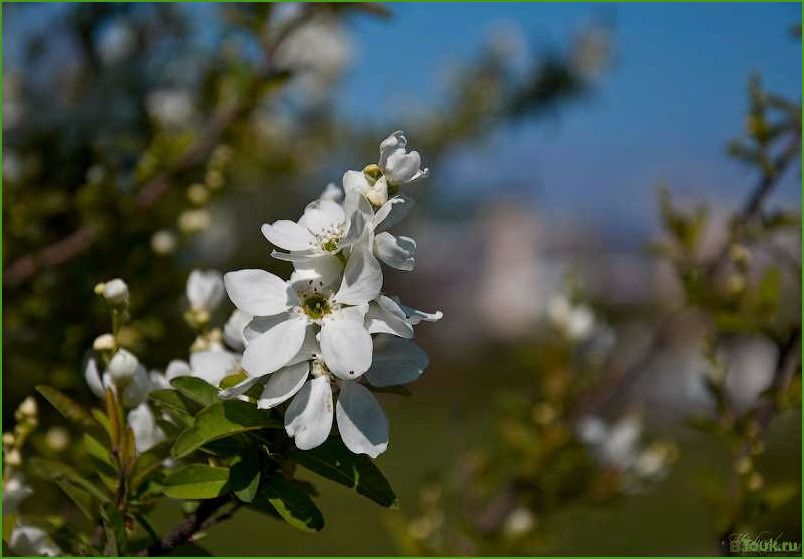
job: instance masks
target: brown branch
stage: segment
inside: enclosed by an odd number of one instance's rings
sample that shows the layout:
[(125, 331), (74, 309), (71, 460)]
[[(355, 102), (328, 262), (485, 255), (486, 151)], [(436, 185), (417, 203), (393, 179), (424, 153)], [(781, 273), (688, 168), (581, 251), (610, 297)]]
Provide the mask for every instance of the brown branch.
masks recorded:
[[(204, 133), (182, 153), (173, 167), (153, 177), (143, 185), (135, 199), (135, 205), (140, 210), (147, 210), (169, 190), (173, 179), (179, 174), (203, 162), (213, 150), (224, 133), (237, 119), (249, 110), (248, 104), (241, 100), (223, 106), (216, 111)], [(12, 262), (3, 272), (3, 285), (7, 287), (15, 287), (28, 280), (43, 269), (57, 267), (70, 261), (90, 248), (96, 240), (100, 231), (98, 227), (92, 224), (85, 224), (65, 237), (56, 241), (35, 253), (26, 255)], [(279, 73), (272, 62), (277, 51), (286, 38), (307, 21), (313, 10), (309, 8), (281, 29), (273, 40), (266, 48), (264, 62), (257, 72), (257, 82), (268, 79)]]
[(225, 505), (231, 501), (231, 495), (224, 495), (213, 499), (202, 501), (194, 512), (187, 516), (184, 521), (177, 526), (166, 536), (161, 540), (153, 544), (139, 555), (144, 556), (162, 556), (167, 554), (177, 547), (190, 543), (196, 534), (223, 520), (230, 518), (232, 514), (225, 514), (215, 518), (215, 514)]

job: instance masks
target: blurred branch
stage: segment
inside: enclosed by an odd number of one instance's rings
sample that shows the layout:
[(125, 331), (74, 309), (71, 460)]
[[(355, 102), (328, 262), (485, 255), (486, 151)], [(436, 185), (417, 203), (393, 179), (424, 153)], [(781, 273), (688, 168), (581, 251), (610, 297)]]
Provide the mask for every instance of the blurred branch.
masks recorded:
[[(147, 210), (169, 190), (175, 177), (201, 163), (209, 156), (221, 137), (238, 119), (253, 109), (257, 95), (246, 95), (219, 108), (212, 117), (205, 131), (179, 157), (173, 167), (148, 180), (142, 187), (135, 199), (135, 206), (140, 210)], [(52, 243), (36, 253), (23, 256), (8, 265), (3, 272), (3, 284), (8, 287), (15, 287), (29, 279), (43, 269), (61, 266), (83, 253), (91, 247), (100, 233), (100, 228), (92, 224), (84, 224), (72, 233)], [(283, 76), (285, 72), (274, 68), (272, 62), (279, 47), (285, 39), (308, 20), (314, 10), (305, 10), (278, 31), (275, 38), (266, 47), (264, 63), (257, 72), (255, 85), (278, 76)]]
[(142, 552), (140, 556), (162, 556), (168, 554), (174, 549), (190, 542), (196, 534), (219, 522), (231, 518), (231, 513), (226, 513), (216, 517), (215, 514), (224, 506), (231, 501), (231, 495), (224, 495), (213, 499), (203, 500), (195, 511), (186, 517), (184, 521), (175, 528), (171, 533)]

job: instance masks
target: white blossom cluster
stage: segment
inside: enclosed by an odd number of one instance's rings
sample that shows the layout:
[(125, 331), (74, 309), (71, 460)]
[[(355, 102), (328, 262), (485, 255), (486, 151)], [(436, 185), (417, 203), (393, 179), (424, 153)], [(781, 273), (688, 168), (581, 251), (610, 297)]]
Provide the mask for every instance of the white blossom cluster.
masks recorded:
[(325, 442), (335, 421), (343, 441), (351, 451), (375, 457), (386, 450), (388, 442), (388, 420), (370, 389), (407, 384), (417, 379), (428, 365), (427, 355), (411, 341), (414, 326), (422, 321), (437, 321), (443, 316), (440, 312), (430, 314), (407, 307), (383, 291), (383, 272), (380, 262), (396, 270), (410, 271), (415, 264), (415, 240), (388, 231), (410, 211), (413, 200), (399, 190), (428, 174), (417, 151), (408, 151), (405, 134), (397, 131), (381, 143), (379, 161), (359, 171), (347, 171), (343, 177), (343, 190), (330, 184), (320, 198), (308, 204), (298, 221), (282, 220), (261, 226), (264, 237), (276, 248), (273, 257), (293, 263), (294, 269), (288, 281), (264, 270), (247, 269), (226, 273), (224, 278), (227, 294), (240, 312), (239, 321), (249, 320), (242, 331), (245, 344), (241, 365), (248, 379), (220, 394), (225, 398), (245, 398), (258, 385), (263, 388), (256, 399), (258, 408), (271, 408), (290, 401), (285, 413), (285, 428), (299, 449), (311, 449)]
[[(87, 361), (84, 370), (86, 382), (92, 392), (102, 399), (107, 388), (116, 393), (121, 404), (127, 411), (127, 422), (134, 432), (137, 451), (143, 452), (164, 440), (164, 434), (158, 425), (157, 419), (146, 402), (148, 395), (154, 390), (170, 388), (170, 380), (180, 376), (195, 376), (217, 386), (224, 377), (239, 370), (240, 355), (236, 350), (242, 347), (242, 339), (227, 337), (226, 332), (231, 330), (240, 313), (236, 312), (228, 323), (222, 336), (235, 351), (230, 351), (217, 337), (214, 330), (198, 339), (188, 361), (174, 360), (170, 362), (164, 372), (157, 370), (148, 371), (135, 355), (126, 348), (120, 347), (113, 334), (103, 334), (96, 339), (93, 345), (93, 353)], [(216, 270), (194, 270), (189, 275), (186, 287), (186, 296), (190, 313), (195, 317), (204, 317), (207, 321), (211, 313), (222, 303), (225, 294), (222, 275)], [(113, 308), (127, 305), (129, 297), (128, 286), (119, 278), (104, 283), (100, 293)]]

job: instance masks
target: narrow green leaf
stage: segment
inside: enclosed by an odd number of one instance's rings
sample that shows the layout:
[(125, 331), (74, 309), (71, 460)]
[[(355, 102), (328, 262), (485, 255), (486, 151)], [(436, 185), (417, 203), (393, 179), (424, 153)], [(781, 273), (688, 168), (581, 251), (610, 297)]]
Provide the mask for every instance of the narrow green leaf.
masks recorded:
[(91, 520), (95, 518), (96, 504), (92, 495), (75, 484), (65, 479), (61, 478), (54, 481), (64, 493), (75, 503), (77, 507), (87, 518)]
[(237, 400), (217, 401), (197, 414), (193, 424), (179, 435), (174, 444), (172, 450), (173, 458), (179, 458), (184, 457), (209, 442), (251, 430), (266, 428), (282, 429), (283, 425), (273, 417), (272, 413), (266, 410), (259, 410), (252, 404)]
[(126, 550), (127, 538), (124, 520), (120, 512), (116, 509), (112, 503), (108, 503), (101, 507), (101, 516), (106, 537), (106, 543), (104, 549), (104, 556), (121, 556)]
[(260, 470), (260, 459), (259, 455), (256, 451), (252, 450), (242, 454), (241, 456), (236, 457), (230, 469), (230, 475), (229, 482), (231, 487), (238, 499), (244, 502), (252, 502), (256, 495), (259, 485), (261, 473)]
[(229, 477), (229, 469), (199, 464), (190, 464), (175, 471), (166, 477), (164, 481), (164, 491), (168, 496), (181, 499), (209, 499), (219, 496), (223, 491)]
[(196, 402), (189, 402), (175, 390), (167, 389), (162, 389), (151, 392), (148, 397), (150, 402), (156, 410), (166, 414), (180, 424), (185, 425), (189, 425), (192, 421), (193, 416), (202, 408)]
[(169, 441), (163, 441), (137, 457), (132, 469), (130, 486), (132, 491), (136, 491), (152, 472), (158, 469), (169, 455), (170, 447)]
[(97, 484), (86, 479), (79, 473), (71, 467), (65, 464), (55, 461), (48, 460), (37, 457), (30, 458), (32, 471), (41, 478), (55, 482), (63, 480), (71, 483), (81, 488), (103, 502), (109, 501), (109, 497), (99, 488)]
[(382, 473), (366, 455), (355, 455), (345, 447), (340, 439), (330, 438), (323, 444), (315, 449), (304, 451), (294, 449), (291, 453), (291, 458), (304, 467), (326, 478), (356, 490), (360, 494), (385, 507), (394, 508), (398, 506), (397, 499), (389, 483)]
[(207, 406), (218, 401), (217, 395), (219, 390), (205, 381), (197, 377), (187, 376), (180, 376), (171, 380), (171, 385), (188, 398), (203, 406)]
[(76, 402), (59, 391), (48, 386), (40, 385), (35, 389), (43, 396), (67, 419), (71, 422), (83, 428), (93, 428), (97, 427), (90, 414), (86, 411)]
[(223, 389), (231, 388), (232, 387), (247, 379), (249, 377), (243, 371), (239, 371), (239, 372), (228, 375), (223, 378), (220, 383), (220, 388)]
[(291, 481), (287, 481), (280, 476), (276, 475), (268, 479), (264, 485), (263, 494), (257, 498), (265, 498), (282, 518), (290, 525), (303, 531), (312, 532), (320, 531), (324, 525), (323, 515), (309, 495)]

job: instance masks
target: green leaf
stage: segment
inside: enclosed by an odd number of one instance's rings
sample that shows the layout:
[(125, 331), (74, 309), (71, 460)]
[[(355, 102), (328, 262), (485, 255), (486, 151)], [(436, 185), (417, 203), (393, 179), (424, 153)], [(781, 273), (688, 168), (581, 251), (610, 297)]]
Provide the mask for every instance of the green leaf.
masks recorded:
[(763, 492), (763, 499), (770, 509), (776, 509), (784, 505), (797, 496), (800, 492), (800, 484), (793, 482), (783, 482), (769, 485)]
[(71, 467), (65, 464), (55, 461), (48, 460), (37, 457), (30, 458), (32, 471), (41, 478), (55, 482), (65, 481), (77, 486), (103, 502), (109, 501), (109, 497), (100, 489), (97, 484), (86, 479)]
[(75, 484), (63, 478), (61, 479), (56, 479), (55, 482), (64, 493), (75, 503), (77, 507), (87, 518), (91, 520), (95, 518), (96, 504), (92, 495)]
[(180, 458), (186, 456), (207, 443), (239, 433), (257, 429), (267, 428), (282, 429), (283, 425), (273, 417), (272, 413), (266, 410), (259, 410), (252, 404), (237, 400), (217, 401), (204, 409), (197, 416), (193, 424), (179, 435), (174, 444), (172, 450), (173, 458)]
[(197, 403), (190, 401), (175, 390), (167, 389), (162, 389), (151, 392), (148, 397), (150, 402), (156, 410), (165, 414), (172, 418), (177, 423), (186, 426), (192, 423), (193, 417), (201, 408)]
[(121, 514), (112, 503), (108, 503), (101, 507), (101, 516), (106, 537), (106, 543), (104, 549), (104, 556), (120, 556), (126, 551), (127, 539), (124, 520)]
[(187, 376), (181, 376), (172, 379), (171, 384), (176, 389), (183, 395), (197, 403), (203, 406), (207, 406), (218, 401), (217, 395), (219, 390), (205, 381), (197, 377)]
[(295, 448), (291, 453), (291, 458), (304, 467), (326, 478), (356, 490), (360, 494), (385, 507), (394, 508), (398, 506), (397, 499), (390, 485), (381, 472), (367, 456), (354, 454), (345, 447), (340, 439), (330, 438), (323, 444), (315, 449), (304, 451)]
[(181, 499), (209, 499), (219, 496), (223, 491), (229, 477), (229, 469), (201, 464), (190, 464), (175, 471), (166, 477), (164, 481), (164, 491), (168, 496)]
[(96, 428), (97, 426), (91, 415), (73, 400), (59, 391), (50, 387), (43, 385), (39, 385), (35, 389), (43, 396), (67, 419), (71, 422), (83, 428)]
[(236, 457), (230, 468), (230, 475), (229, 482), (231, 487), (238, 499), (244, 502), (252, 502), (257, 493), (261, 476), (260, 467), (260, 457), (254, 448), (240, 456)]
[(323, 515), (309, 495), (302, 489), (291, 481), (287, 481), (280, 476), (276, 475), (267, 480), (259, 499), (265, 498), (275, 510), (288, 524), (303, 531), (312, 532), (320, 531), (324, 525)]
[(248, 377), (244, 371), (240, 371), (235, 373), (228, 375), (223, 378), (220, 383), (220, 388), (223, 389), (231, 388), (232, 387), (247, 379)]
[(136, 491), (149, 475), (160, 467), (165, 459), (169, 456), (170, 445), (169, 441), (163, 441), (138, 456), (132, 469), (130, 486), (132, 491)]

